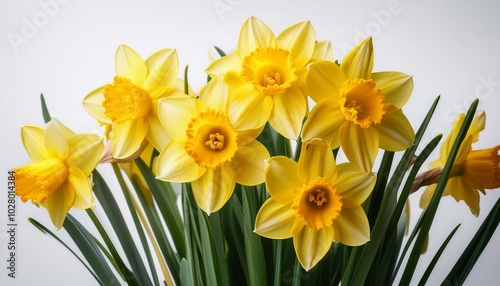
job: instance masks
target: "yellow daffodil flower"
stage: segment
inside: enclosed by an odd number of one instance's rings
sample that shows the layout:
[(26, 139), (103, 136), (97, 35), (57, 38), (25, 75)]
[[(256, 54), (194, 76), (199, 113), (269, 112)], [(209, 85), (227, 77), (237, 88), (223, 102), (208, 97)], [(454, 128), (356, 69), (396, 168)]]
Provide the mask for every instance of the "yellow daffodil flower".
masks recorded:
[(111, 128), (112, 152), (113, 157), (119, 159), (128, 158), (138, 151), (145, 139), (159, 150), (165, 146), (168, 141), (168, 137), (163, 130), (157, 115), (158, 100), (167, 97), (188, 97), (178, 89), (178, 60), (176, 51), (171, 49), (163, 49), (153, 54), (145, 61), (130, 47), (121, 44), (117, 51), (115, 61), (116, 76), (111, 84), (107, 84), (98, 88), (87, 95), (83, 103), (86, 111), (100, 122)]
[(210, 81), (200, 92), (200, 100), (191, 98), (163, 99), (159, 106), (159, 117), (168, 135), (172, 139), (161, 152), (157, 162), (157, 179), (173, 182), (191, 182), (195, 199), (202, 210), (209, 214), (218, 210), (227, 202), (233, 192), (236, 182), (243, 185), (256, 185), (264, 182), (264, 161), (270, 157), (266, 148), (255, 139), (262, 130), (263, 123), (255, 121), (256, 125), (251, 125), (247, 119), (252, 117), (252, 111), (244, 109), (241, 105), (228, 101), (228, 89), (220, 76)]
[(364, 202), (371, 192), (376, 182), (376, 177), (374, 173), (364, 174), (347, 162), (337, 166), (330, 148), (323, 141), (323, 145), (318, 145), (314, 142), (303, 148), (298, 163), (284, 156), (273, 157), (267, 162), (265, 183), (271, 197), (263, 205), (256, 216), (255, 231), (259, 235), (273, 239), (284, 239), (292, 237), (294, 246), (298, 259), (305, 270), (311, 269), (323, 258), (330, 248), (333, 240), (351, 246), (358, 246), (367, 242), (370, 237), (370, 229), (368, 220), (365, 213), (360, 204)]
[(373, 47), (371, 38), (367, 38), (350, 51), (343, 60), (340, 66), (330, 61), (322, 61), (311, 64), (306, 77), (306, 84), (310, 96), (317, 104), (312, 110), (303, 126), (302, 137), (303, 142), (308, 142), (315, 139), (324, 139), (329, 141), (332, 149), (341, 146), (349, 161), (366, 173), (371, 171), (379, 148), (390, 151), (399, 151), (407, 149), (412, 145), (415, 136), (412, 126), (401, 110), (402, 106), (406, 103), (410, 96), (413, 88), (413, 80), (410, 76), (400, 72), (380, 72), (372, 73), (373, 61)]
[(276, 37), (269, 27), (257, 18), (251, 17), (244, 24), (240, 32), (237, 51), (214, 61), (206, 70), (211, 77), (221, 74), (225, 76), (225, 80), (235, 92), (235, 100), (255, 111), (254, 118), (259, 121), (263, 118), (269, 121), (275, 130), (287, 138), (295, 140), (298, 136), (307, 111), (306, 88), (304, 83), (306, 67), (309, 62), (323, 58), (333, 58), (333, 53), (329, 42), (320, 42), (316, 44), (315, 32), (310, 22), (304, 22), (298, 23), (286, 29)]
[(20, 197), (23, 202), (30, 200), (35, 204), (45, 206), (56, 229), (60, 229), (70, 208), (86, 209), (94, 206), (94, 199), (92, 193), (92, 182), (90, 178), (91, 173), (98, 163), (103, 149), (102, 139), (98, 135), (92, 134), (76, 134), (58, 121), (54, 119), (47, 124), (46, 129), (34, 126), (24, 126), (21, 130), (22, 141), (26, 150), (32, 161), (26, 165), (15, 169), (16, 194)]
[[(477, 217), (480, 212), (479, 200), (480, 202), (479, 191), (485, 194), (485, 189), (493, 189), (500, 188), (500, 157), (499, 155), (500, 145), (492, 148), (481, 150), (472, 150), (471, 144), (478, 140), (480, 131), (484, 129), (485, 123), (485, 112), (477, 112), (474, 117), (465, 139), (464, 139), (454, 163), (447, 185), (442, 196), (451, 195), (457, 202), (463, 200), (467, 204), (471, 212)], [(466, 115), (461, 114), (454, 121), (452, 130), (441, 146), (440, 157), (431, 163), (432, 168), (441, 170), (445, 165), (449, 154), (458, 134), (460, 128)], [(427, 207), (437, 186), (438, 185), (434, 184), (427, 187), (421, 197), (420, 206), (423, 208)]]

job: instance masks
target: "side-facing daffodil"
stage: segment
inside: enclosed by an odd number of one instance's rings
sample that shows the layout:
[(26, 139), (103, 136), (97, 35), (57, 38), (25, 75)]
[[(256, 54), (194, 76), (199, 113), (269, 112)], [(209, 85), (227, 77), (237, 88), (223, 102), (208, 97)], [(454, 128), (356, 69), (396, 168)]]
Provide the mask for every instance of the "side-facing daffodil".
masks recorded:
[(313, 142), (303, 147), (298, 163), (284, 156), (274, 157), (267, 161), (265, 184), (271, 197), (264, 203), (257, 215), (255, 225), (255, 232), (259, 235), (273, 239), (286, 239), (292, 237), (295, 250), (299, 261), (305, 270), (310, 270), (325, 256), (334, 241), (351, 246), (358, 246), (367, 242), (370, 238), (370, 229), (368, 219), (360, 204), (364, 202), (371, 192), (376, 181), (375, 173), (364, 174), (349, 163), (336, 165), (332, 152), (327, 144)]
[(270, 157), (266, 148), (259, 142), (255, 140), (261, 131), (265, 122), (250, 121), (253, 111), (228, 101), (228, 89), (220, 76), (211, 80), (200, 92), (200, 99), (186, 98), (166, 99), (160, 100), (159, 111), (160, 119), (168, 135), (172, 139), (161, 152), (158, 159), (156, 175), (158, 179), (173, 182), (191, 182), (194, 196), (200, 208), (209, 214), (218, 210), (227, 202), (233, 192), (236, 183), (244, 185), (256, 185), (264, 182), (264, 161)]
[(411, 125), (401, 109), (410, 97), (413, 87), (413, 80), (410, 76), (400, 72), (372, 72), (373, 64), (373, 46), (371, 38), (367, 38), (347, 53), (340, 65), (330, 61), (321, 61), (310, 64), (306, 79), (306, 85), (310, 96), (317, 103), (312, 110), (303, 126), (302, 137), (303, 142), (308, 142), (315, 139), (324, 139), (330, 141), (332, 149), (341, 146), (349, 161), (366, 173), (371, 171), (379, 148), (390, 151), (400, 151), (409, 148), (413, 143), (415, 135)]
[(148, 146), (142, 143), (145, 139), (159, 150), (167, 144), (168, 138), (162, 128), (157, 115), (158, 100), (167, 97), (188, 97), (178, 87), (178, 60), (176, 51), (172, 49), (163, 49), (153, 54), (145, 61), (132, 49), (125, 45), (120, 45), (116, 53), (115, 62), (116, 75), (112, 83), (100, 87), (88, 94), (85, 98), (83, 103), (87, 112), (111, 130), (110, 137), (112, 144), (112, 157), (122, 159), (141, 153), (136, 152), (143, 146)]
[(259, 121), (263, 118), (268, 121), (275, 130), (287, 138), (296, 139), (300, 132), (303, 120), (307, 112), (306, 89), (304, 82), (307, 64), (314, 60), (334, 57), (329, 42), (320, 42), (316, 45), (316, 38), (314, 30), (310, 22), (303, 22), (290, 26), (276, 37), (269, 27), (257, 18), (251, 17), (243, 25), (240, 32), (237, 50), (233, 53), (213, 61), (206, 71), (212, 77), (221, 74), (225, 76), (225, 80), (235, 92), (235, 98), (231, 101), (237, 101), (253, 110), (255, 120)]
[(94, 206), (94, 199), (92, 193), (92, 182), (90, 178), (91, 173), (98, 163), (103, 150), (102, 138), (94, 134), (76, 134), (58, 121), (54, 119), (47, 124), (46, 129), (34, 126), (23, 126), (21, 130), (22, 141), (25, 148), (32, 161), (26, 165), (15, 169), (16, 194), (20, 197), (23, 202), (30, 200), (35, 204), (45, 206), (56, 229), (60, 229), (70, 208), (86, 209)]
[[(463, 200), (468, 206), (471, 212), (477, 217), (480, 212), (480, 208), (479, 204), (480, 200), (479, 191), (485, 194), (485, 189), (493, 189), (500, 188), (500, 157), (499, 155), (500, 145), (488, 149), (480, 150), (472, 150), (472, 144), (478, 140), (480, 131), (484, 129), (485, 125), (485, 112), (477, 112), (474, 117), (470, 127), (460, 148), (451, 171), (450, 177), (442, 196), (451, 195), (457, 202)], [(455, 120), (451, 131), (443, 143), (440, 150), (440, 157), (431, 163), (432, 170), (437, 170), (438, 175), (446, 163), (449, 154), (466, 115), (460, 114)], [(420, 206), (423, 208), (427, 207), (437, 186), (435, 183), (426, 188), (421, 197)]]

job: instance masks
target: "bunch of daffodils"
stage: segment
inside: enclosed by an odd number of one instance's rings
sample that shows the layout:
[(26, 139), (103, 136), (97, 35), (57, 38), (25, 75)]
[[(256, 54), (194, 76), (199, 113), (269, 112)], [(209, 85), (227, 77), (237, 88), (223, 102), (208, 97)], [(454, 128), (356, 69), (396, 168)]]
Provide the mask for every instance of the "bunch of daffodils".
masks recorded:
[[(313, 26), (309, 21), (294, 24), (277, 35), (259, 19), (251, 17), (243, 24), (235, 52), (226, 55), (222, 52), (206, 69), (209, 81), (195, 94), (186, 79), (178, 79), (178, 58), (175, 49), (163, 49), (144, 59), (130, 47), (121, 44), (115, 55), (116, 74), (111, 82), (91, 91), (83, 100), (84, 109), (103, 127), (103, 135), (75, 133), (51, 116), (42, 97), (42, 109), (47, 127), (24, 126), (21, 130), (22, 142), (32, 162), (14, 169), (17, 195), (23, 200), (45, 207), (55, 228), (65, 228), (80, 250), (75, 254), (99, 284), (162, 285), (345, 285), (426, 283), (441, 253), (458, 228), (452, 231), (422, 276), (417, 277), (413, 271), (424, 251), (441, 196), (450, 195), (459, 202), (464, 201), (476, 217), (479, 213), (479, 192), (500, 188), (500, 145), (484, 150), (472, 149), (486, 123), (485, 112), (476, 111), (477, 101), (454, 121), (452, 130), (441, 145), (438, 159), (430, 163), (431, 169), (421, 172), (421, 168), (439, 143), (441, 134), (428, 143), (421, 140), (439, 99), (433, 103), (416, 133), (403, 111), (415, 85), (410, 75), (397, 71), (374, 72), (374, 47), (371, 37), (363, 40), (340, 60), (335, 60), (330, 42), (317, 40)], [(497, 202), (459, 260), (453, 265), (443, 283), (463, 283), (499, 223), (500, 206)], [(419, 200), (423, 211), (418, 222), (407, 236), (405, 232), (409, 225), (405, 205), (410, 195), (418, 195), (420, 187), (426, 187)], [(111, 190), (97, 168), (113, 167), (120, 189)], [(89, 222), (80, 222), (68, 212), (73, 208), (87, 211)], [(61, 241), (49, 228), (30, 217), (35, 226)], [(99, 217), (94, 212), (94, 195), (106, 216)], [(380, 148), (384, 151), (379, 168), (374, 167)], [(120, 207), (114, 199), (122, 195), (128, 205)], [(337, 162), (339, 151), (344, 154), (348, 162)], [(84, 224), (95, 224), (96, 234), (86, 228)], [(402, 152), (399, 163), (394, 161), (395, 152)], [(102, 226), (105, 219), (113, 229)], [(132, 222), (126, 221), (124, 215), (132, 217)]]

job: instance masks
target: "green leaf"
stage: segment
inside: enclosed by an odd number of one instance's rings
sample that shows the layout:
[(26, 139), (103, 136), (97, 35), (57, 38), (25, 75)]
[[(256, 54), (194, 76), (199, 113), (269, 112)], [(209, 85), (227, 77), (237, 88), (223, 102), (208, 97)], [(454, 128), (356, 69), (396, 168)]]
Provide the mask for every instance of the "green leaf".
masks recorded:
[(43, 94), (40, 94), (41, 105), (42, 113), (43, 118), (45, 123), (49, 123), (47, 122), (51, 121), (51, 117), (46, 104)]

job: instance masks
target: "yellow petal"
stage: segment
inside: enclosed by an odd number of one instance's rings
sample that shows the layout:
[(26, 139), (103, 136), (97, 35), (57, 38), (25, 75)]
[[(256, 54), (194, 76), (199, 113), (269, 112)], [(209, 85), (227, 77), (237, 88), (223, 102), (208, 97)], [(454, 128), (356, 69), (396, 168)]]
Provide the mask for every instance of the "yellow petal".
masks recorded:
[(372, 125), (378, 131), (380, 143), (380, 148), (390, 151), (400, 151), (408, 149), (413, 143), (415, 139), (415, 134), (410, 122), (400, 109), (393, 112), (384, 114), (380, 124)]
[[(342, 208), (340, 215), (334, 220), (333, 225), (335, 233), (334, 240), (346, 245), (351, 246), (358, 246), (364, 244), (370, 240), (370, 228), (368, 220), (366, 215), (362, 207), (359, 206), (351, 208)], [(347, 199), (343, 199), (343, 201)]]
[(228, 97), (228, 86), (224, 82), (224, 78), (220, 75), (215, 77), (211, 80), (202, 88), (200, 92), (199, 99), (206, 103), (208, 107), (215, 110), (220, 112), (227, 113)]
[(110, 124), (112, 124), (112, 120), (105, 115), (105, 109), (103, 105), (104, 98), (103, 91), (106, 86), (102, 86), (92, 91), (86, 95), (83, 101), (83, 105), (85, 110), (93, 117), (100, 122)]
[(473, 136), (473, 143), (478, 141), (479, 137), (479, 132), (483, 130), (485, 126), (486, 115), (484, 111), (477, 111), (475, 114), (468, 131), (467, 134), (468, 136), (469, 134)]
[(428, 186), (422, 194), (420, 198), (419, 206), (423, 209), (427, 208), (434, 193), (437, 186), (437, 184), (433, 184), (433, 185)]
[(304, 22), (298, 23), (289, 27), (279, 34), (277, 38), (277, 44), (279, 48), (289, 51), (291, 56), (294, 60), (294, 66), (298, 67), (303, 66), (310, 60), (314, 52), (316, 38), (314, 30), (309, 20)]
[[(243, 146), (248, 144), (255, 140), (262, 132), (263, 128), (264, 130), (265, 124), (260, 127), (255, 129), (237, 130), (236, 129), (238, 136), (237, 134), (238, 145)], [(270, 139), (271, 138), (266, 138), (262, 140)], [(260, 141), (265, 144), (267, 143), (262, 141)]]
[(74, 199), (72, 205), (72, 207), (77, 209), (82, 210), (93, 207), (94, 205), (94, 198), (92, 192), (92, 186), (88, 176), (85, 175), (79, 168), (75, 167), (70, 167), (69, 170), (68, 182), (73, 190), (74, 194)]
[(239, 73), (242, 69), (242, 59), (235, 52), (234, 54), (230, 54), (223, 57), (212, 62), (206, 69), (206, 73), (213, 78), (220, 74), (225, 75), (229, 71), (233, 71)]
[(385, 98), (385, 103), (394, 106), (399, 109), (403, 107), (410, 97), (414, 86), (412, 76), (399, 72), (377, 72), (372, 74), (372, 78), (376, 84), (376, 88), (380, 89), (382, 93)]
[(376, 174), (372, 172), (366, 175), (361, 172), (351, 164), (347, 163), (337, 165), (338, 177), (335, 183), (335, 187), (339, 193), (344, 198), (348, 198), (354, 202), (358, 205), (362, 204), (368, 197), (371, 193), (375, 185), (376, 181)]
[(369, 37), (361, 42), (355, 47), (347, 53), (341, 63), (341, 67), (349, 79), (359, 78), (360, 79), (370, 79), (373, 66), (373, 45), (371, 37)]
[(332, 227), (322, 228), (317, 231), (315, 231), (308, 227), (303, 227), (301, 231), (294, 235), (293, 240), (295, 250), (298, 259), (303, 268), (307, 271), (314, 267), (326, 254), (329, 250), (333, 242), (334, 234), (334, 230)]
[(276, 156), (267, 161), (266, 170), (266, 176), (265, 180), (267, 189), (272, 198), (276, 201), (283, 204), (291, 204), (295, 198), (293, 191), (295, 189), (301, 189), (304, 183), (300, 179), (297, 163), (289, 158), (282, 156)]
[(145, 80), (148, 72), (146, 64), (142, 58), (131, 48), (125, 45), (120, 45), (116, 53), (115, 60), (115, 65), (116, 75), (129, 79), (130, 79), (133, 84), (138, 86), (142, 86), (142, 84)]
[(276, 40), (274, 34), (266, 24), (260, 20), (254, 17), (250, 17), (243, 25), (240, 32), (238, 44), (238, 54), (243, 57), (246, 56), (258, 48), (272, 47), (276, 47)]
[(235, 176), (235, 181), (240, 184), (248, 186), (251, 186), (263, 183), (265, 179), (265, 161), (270, 159), (269, 153), (262, 143), (254, 141), (249, 144), (243, 146), (239, 146), (230, 164)]
[(305, 98), (301, 91), (296, 87), (290, 87), (286, 93), (273, 95), (273, 109), (269, 118), (269, 122), (276, 131), (285, 137), (289, 139), (295, 140), (299, 135), (306, 112), (307, 108), (307, 103)]
[(181, 140), (186, 138), (186, 130), (192, 118), (198, 116), (199, 112), (204, 109), (205, 105), (202, 101), (189, 98), (167, 98), (160, 100), (158, 114), (161, 123), (168, 136), (173, 140)]
[(21, 129), (21, 138), (24, 146), (28, 154), (33, 161), (41, 161), (50, 157), (50, 156), (46, 149), (44, 139), (45, 129), (35, 126), (23, 126)]
[(68, 138), (68, 147), (69, 149), (68, 156), (66, 159), (66, 163), (70, 166), (74, 166), (79, 168), (86, 175), (84, 176), (89, 176), (98, 163), (101, 157), (104, 147), (103, 143), (102, 138), (95, 134), (78, 134)]
[(318, 177), (328, 178), (330, 182), (334, 182), (337, 177), (336, 165), (333, 154), (328, 142), (320, 141), (316, 142), (314, 140), (311, 144), (303, 143), (299, 160), (298, 159), (299, 173), (304, 182), (309, 182), (314, 180)]
[(184, 144), (176, 141), (170, 141), (161, 152), (158, 159), (157, 170), (156, 169), (157, 178), (161, 180), (180, 183), (183, 182), (191, 182), (200, 178), (205, 171), (205, 169), (198, 166), (195, 162), (193, 158), (189, 156), (184, 148)]
[(56, 157), (60, 159), (65, 159), (68, 154), (68, 144), (64, 135), (64, 131), (61, 127), (62, 125), (57, 120), (53, 119), (47, 125), (44, 136), (44, 140), (46, 149), (52, 157)]
[(314, 107), (304, 123), (302, 134), (301, 134), (303, 142), (307, 142), (317, 139), (329, 141), (332, 149), (339, 147), (340, 145), (338, 134), (340, 126), (345, 122), (345, 118), (338, 104), (338, 100), (331, 99), (325, 99), (321, 101)]
[(309, 96), (317, 103), (324, 99), (330, 98), (334, 100), (336, 105), (338, 106), (339, 91), (347, 79), (341, 68), (335, 63), (328, 61), (322, 61), (313, 63), (309, 66), (305, 81), (306, 86)]
[(479, 200), (480, 202), (479, 192), (475, 189), (466, 181), (462, 177), (453, 178), (454, 182), (449, 181), (450, 188), (450, 192), (452, 196), (457, 202), (463, 200), (468, 206), (473, 215), (477, 217), (480, 212)]
[(73, 203), (74, 199), (74, 190), (72, 186), (68, 181), (60, 187), (50, 196), (44, 200), (43, 204), (47, 209), (52, 222), (57, 229), (59, 229), (62, 227), (67, 214)]
[(265, 125), (270, 116), (273, 106), (273, 102), (270, 96), (265, 96), (257, 93), (253, 85), (248, 84), (237, 89), (233, 95), (231, 95), (228, 104), (228, 115), (231, 119), (233, 125), (236, 130), (256, 129)]
[(339, 136), (342, 148), (347, 158), (351, 163), (362, 171), (367, 174), (372, 170), (374, 162), (378, 152), (379, 139), (377, 131), (372, 128), (362, 128), (355, 124), (347, 122), (340, 127)]
[(156, 150), (162, 150), (170, 139), (166, 132), (163, 128), (161, 123), (158, 117), (153, 115), (149, 115), (145, 118), (147, 118), (149, 125), (148, 131), (146, 135), (146, 138), (151, 145), (153, 145)]
[(199, 207), (208, 214), (215, 212), (222, 208), (232, 195), (235, 185), (234, 176), (231, 169), (225, 166), (219, 166), (214, 169), (208, 167), (204, 174), (199, 179), (192, 182), (193, 193)]
[(142, 84), (142, 88), (148, 92), (151, 98), (157, 98), (163, 95), (167, 89), (174, 87), (176, 83), (178, 74), (178, 59), (176, 51), (172, 49), (165, 49), (158, 51), (152, 55), (146, 60), (146, 64), (148, 71), (147, 77)]
[(316, 60), (321, 60), (334, 61), (334, 57), (333, 48), (330, 41), (318, 41), (316, 43), (313, 55), (313, 59)]
[(284, 239), (292, 237), (294, 235), (294, 231), (301, 225), (296, 224), (296, 219), (295, 212), (289, 204), (281, 204), (270, 198), (262, 205), (255, 219), (255, 232), (261, 236), (273, 239)]
[(129, 120), (121, 124), (113, 124), (112, 147), (112, 154), (114, 158), (120, 159), (129, 157), (133, 154), (139, 149), (141, 145), (144, 140), (149, 128), (148, 122), (146, 118), (138, 118), (134, 120)]

